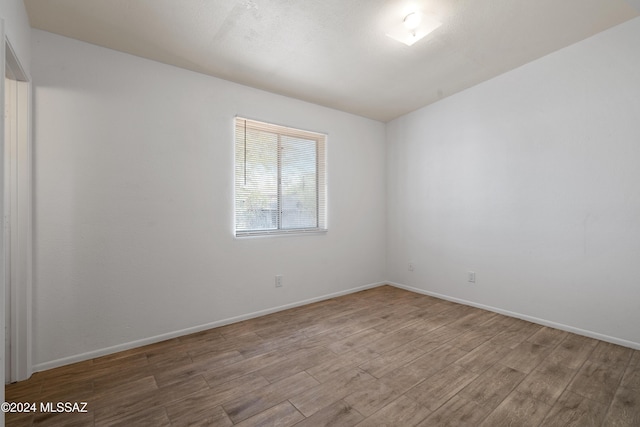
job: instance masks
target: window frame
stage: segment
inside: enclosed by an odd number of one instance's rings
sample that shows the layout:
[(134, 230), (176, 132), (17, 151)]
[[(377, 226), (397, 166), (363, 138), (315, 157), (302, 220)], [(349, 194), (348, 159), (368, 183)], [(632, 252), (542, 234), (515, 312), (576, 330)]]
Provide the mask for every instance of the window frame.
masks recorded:
[[(234, 213), (233, 217), (234, 225), (234, 237), (272, 236), (302, 234), (323, 234), (328, 231), (327, 224), (327, 156), (326, 151), (328, 134), (317, 132), (250, 119), (237, 115), (234, 119)], [(278, 146), (276, 154), (277, 159), (277, 180), (276, 184), (277, 190), (277, 228), (263, 229), (238, 230), (238, 165), (240, 160), (246, 162), (246, 157), (239, 159), (238, 154), (238, 146), (242, 137), (238, 135), (239, 129), (243, 130), (245, 142), (244, 156), (246, 156), (246, 133), (247, 129), (272, 133), (278, 135)], [(283, 136), (315, 141), (316, 183), (315, 187), (316, 205), (316, 227), (282, 228), (283, 206), (283, 185), (281, 179), (282, 170), (280, 137)]]

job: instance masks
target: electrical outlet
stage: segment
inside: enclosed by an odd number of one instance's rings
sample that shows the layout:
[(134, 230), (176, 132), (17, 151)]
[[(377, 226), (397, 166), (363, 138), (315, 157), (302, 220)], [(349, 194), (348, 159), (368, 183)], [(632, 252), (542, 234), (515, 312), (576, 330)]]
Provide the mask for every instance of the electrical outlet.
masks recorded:
[(275, 278), (275, 287), (282, 287), (283, 285), (283, 276), (281, 275), (276, 275)]
[(469, 271), (468, 274), (468, 282), (473, 283), (477, 282), (476, 281), (476, 273), (471, 271)]
[(413, 263), (409, 263), (408, 266), (408, 270), (410, 271), (414, 271), (414, 265)]

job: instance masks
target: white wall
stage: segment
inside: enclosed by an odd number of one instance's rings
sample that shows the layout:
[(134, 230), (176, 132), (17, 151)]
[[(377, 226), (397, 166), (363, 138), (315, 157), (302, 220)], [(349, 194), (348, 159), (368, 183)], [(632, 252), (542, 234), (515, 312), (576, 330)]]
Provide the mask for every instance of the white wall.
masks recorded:
[[(388, 278), (396, 283), (478, 305), (484, 305), (640, 348), (640, 186), (640, 17), (449, 98), (390, 122), (387, 127), (388, 154)], [(467, 271), (476, 271), (477, 284), (467, 283)], [(408, 272), (407, 262), (415, 262), (415, 271)]]
[[(385, 131), (382, 123), (283, 97), (40, 31), (34, 30), (32, 72), (34, 81), (35, 159), (35, 195), (34, 362), (38, 370), (142, 343), (146, 339), (331, 294), (385, 280)], [(328, 133), (329, 231), (326, 235), (234, 239), (233, 232), (233, 119), (235, 114), (305, 129)], [(275, 289), (274, 275), (284, 275), (284, 288)]]
[(630, 5), (634, 7), (639, 11), (640, 11), (640, 0), (626, 0)]

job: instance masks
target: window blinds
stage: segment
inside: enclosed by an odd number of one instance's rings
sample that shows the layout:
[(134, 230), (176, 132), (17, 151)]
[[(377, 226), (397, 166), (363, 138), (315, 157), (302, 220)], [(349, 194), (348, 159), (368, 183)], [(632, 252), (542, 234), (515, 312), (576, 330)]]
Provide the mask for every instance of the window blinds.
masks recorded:
[(235, 221), (236, 235), (301, 232), (326, 230), (326, 186), (325, 147), (326, 135), (236, 117), (235, 122)]

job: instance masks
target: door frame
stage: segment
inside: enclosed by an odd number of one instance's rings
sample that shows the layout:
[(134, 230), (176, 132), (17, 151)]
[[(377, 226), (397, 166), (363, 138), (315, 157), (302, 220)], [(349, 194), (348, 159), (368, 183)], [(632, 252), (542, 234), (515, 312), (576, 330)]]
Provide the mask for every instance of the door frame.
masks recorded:
[(11, 127), (10, 140), (6, 141), (4, 129), (2, 133), (4, 153), (9, 156), (3, 159), (3, 186), (4, 190), (3, 207), (4, 216), (3, 241), (5, 245), (3, 253), (4, 265), (3, 280), (9, 296), (10, 323), (6, 332), (9, 336), (10, 348), (10, 372), (5, 372), (5, 383), (28, 379), (32, 373), (32, 230), (32, 153), (31, 130), (31, 83), (8, 39), (3, 37), (5, 75), (12, 79), (12, 88), (7, 91), (3, 83), (3, 100), (9, 95), (14, 108), (13, 113), (9, 118)]

